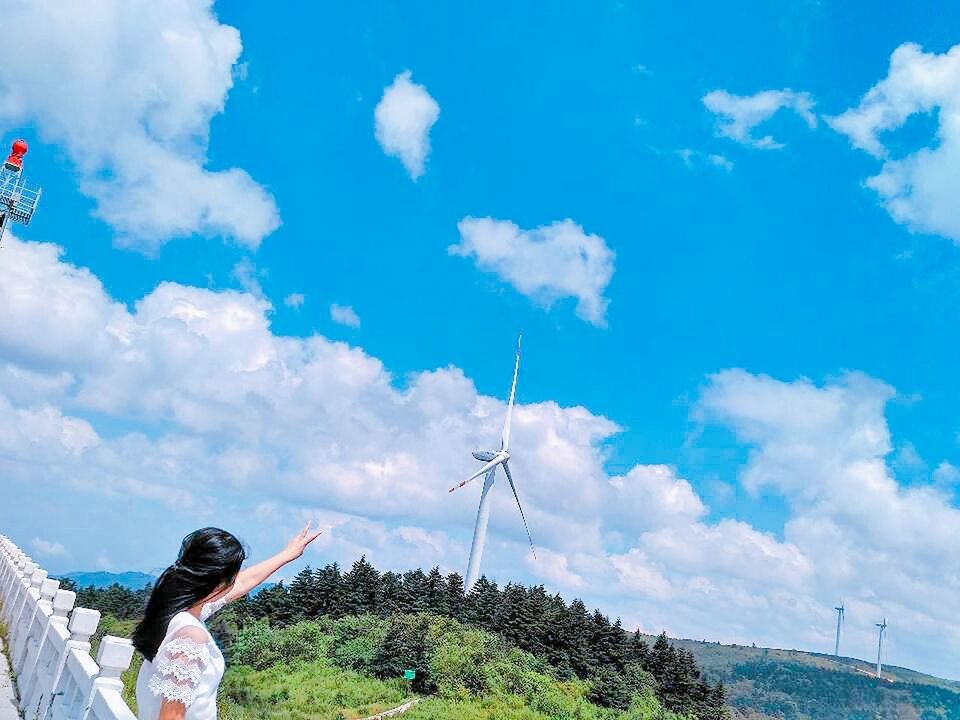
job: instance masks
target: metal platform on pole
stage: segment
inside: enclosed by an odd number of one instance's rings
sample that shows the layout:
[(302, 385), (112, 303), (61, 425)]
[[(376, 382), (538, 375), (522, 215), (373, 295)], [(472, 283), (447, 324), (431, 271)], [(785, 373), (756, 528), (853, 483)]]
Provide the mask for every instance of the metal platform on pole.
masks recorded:
[(12, 222), (29, 225), (40, 199), (41, 189), (31, 187), (26, 183), (23, 172), (23, 157), (27, 151), (27, 143), (22, 140), (17, 140), (13, 144), (10, 154), (0, 169), (0, 245), (8, 225)]

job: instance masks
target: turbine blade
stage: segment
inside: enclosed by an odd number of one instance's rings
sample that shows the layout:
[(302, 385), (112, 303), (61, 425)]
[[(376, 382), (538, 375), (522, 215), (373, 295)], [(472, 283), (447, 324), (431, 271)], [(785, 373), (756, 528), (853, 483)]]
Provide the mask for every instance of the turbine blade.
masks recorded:
[(503, 461), (503, 457), (499, 456), (486, 464), (478, 471), (459, 484), (451, 488), (448, 492), (452, 492), (463, 487), (478, 477), (482, 476), (489, 471), (495, 468), (495, 466)]
[(520, 357), (520, 337), (518, 337), (518, 342), (513, 379), (508, 401), (507, 413), (503, 429), (501, 449), (506, 451), (509, 446), (509, 441), (512, 422), (512, 414), (515, 402), (515, 395)]
[(536, 558), (536, 553), (534, 544), (532, 540), (523, 509), (519, 499), (517, 491), (511, 474), (509, 469), (508, 462), (504, 461), (503, 467), (510, 486), (516, 500), (521, 516), (531, 549), (535, 558)]

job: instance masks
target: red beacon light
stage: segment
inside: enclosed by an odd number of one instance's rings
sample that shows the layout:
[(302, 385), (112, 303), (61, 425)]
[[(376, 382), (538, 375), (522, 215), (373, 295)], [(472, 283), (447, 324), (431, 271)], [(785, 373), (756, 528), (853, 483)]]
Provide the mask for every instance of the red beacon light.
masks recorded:
[(31, 220), (41, 195), (41, 189), (27, 186), (23, 172), (23, 158), (29, 149), (25, 140), (18, 139), (13, 142), (11, 151), (0, 170), (0, 242), (1, 244), (7, 226), (11, 221), (27, 226)]
[(11, 151), (4, 164), (5, 169), (14, 172), (20, 172), (22, 169), (24, 155), (28, 152), (28, 146), (25, 140), (21, 139), (17, 139), (12, 145)]

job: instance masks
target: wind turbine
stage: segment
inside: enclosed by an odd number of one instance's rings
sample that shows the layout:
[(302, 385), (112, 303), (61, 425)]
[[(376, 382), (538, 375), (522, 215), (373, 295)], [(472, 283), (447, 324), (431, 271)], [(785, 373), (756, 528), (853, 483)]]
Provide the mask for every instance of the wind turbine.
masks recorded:
[(845, 613), (844, 603), (842, 601), (841, 606), (835, 608), (838, 615), (836, 632), (835, 651), (835, 656), (839, 657), (839, 646), (841, 631), (841, 627)]
[(878, 656), (877, 661), (877, 678), (882, 680), (881, 670), (882, 672), (882, 663), (881, 659), (882, 655), (882, 648), (885, 631), (887, 627), (887, 622), (885, 618), (881, 624), (875, 624), (879, 629)]
[(449, 490), (451, 493), (463, 487), (477, 478), (483, 476), (484, 480), (465, 582), (465, 590), (469, 591), (478, 579), (480, 563), (483, 552), (490, 511), (490, 492), (495, 480), (497, 468), (502, 467), (517, 503), (534, 557), (536, 557), (532, 539), (510, 470), (508, 462), (510, 458), (509, 445), (512, 417), (515, 401), (515, 396), (520, 358), (520, 337), (518, 339), (514, 372), (501, 439), (501, 448), (497, 451), (473, 451), (473, 457), (484, 464), (480, 469), (465, 480)]

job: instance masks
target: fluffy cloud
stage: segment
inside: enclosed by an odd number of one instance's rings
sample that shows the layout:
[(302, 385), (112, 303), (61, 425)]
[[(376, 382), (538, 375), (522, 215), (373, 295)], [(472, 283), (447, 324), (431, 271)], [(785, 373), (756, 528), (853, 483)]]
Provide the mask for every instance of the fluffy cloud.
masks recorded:
[(236, 168), (214, 171), (206, 169), (206, 150), (211, 118), (222, 110), (233, 81), (232, 70), (243, 49), (237, 29), (219, 23), (208, 0), (181, 0), (170, 4), (145, 1), (102, 0), (74, 5), (50, 2), (4, 3), (4, 25), (14, 29), (0, 46), (0, 124), (8, 128), (34, 122), (43, 138), (62, 145), (80, 173), (82, 190), (96, 200), (96, 214), (119, 230), (121, 243), (151, 251), (171, 237), (192, 235), (225, 236), (253, 249), (280, 224), (273, 198), (244, 171)]
[[(866, 184), (878, 193), (888, 211), (895, 220), (915, 230), (940, 234), (960, 243), (960, 207), (956, 194), (956, 179), (960, 173), (960, 44), (941, 54), (925, 53), (918, 45), (907, 43), (897, 48), (892, 54), (887, 75), (864, 95), (858, 106), (827, 120), (831, 126), (848, 137), (853, 145), (884, 161), (879, 174), (867, 179)], [(893, 158), (882, 136), (904, 126), (912, 115), (937, 113), (938, 126), (934, 138), (924, 138), (914, 152)]]
[(785, 539), (814, 561), (816, 571), (804, 584), (805, 592), (814, 597), (853, 598), (861, 614), (856, 633), (872, 634), (871, 623), (886, 615), (902, 625), (899, 651), (919, 661), (933, 651), (914, 633), (930, 632), (929, 642), (934, 643), (934, 627), (939, 626), (950, 644), (960, 638), (960, 628), (949, 611), (960, 598), (960, 585), (946, 580), (960, 574), (960, 560), (952, 550), (952, 540), (960, 530), (960, 512), (936, 487), (923, 485), (901, 486), (892, 475), (886, 459), (891, 449), (889, 430), (883, 414), (886, 402), (894, 395), (891, 387), (862, 375), (850, 374), (824, 388), (803, 380), (791, 384), (734, 370), (716, 375), (702, 398), (701, 413), (732, 427), (740, 439), (754, 448), (741, 478), (749, 489), (774, 491), (786, 499), (792, 514), (784, 529)]
[(729, 172), (733, 171), (734, 163), (730, 159), (723, 155), (706, 153), (690, 148), (683, 148), (675, 152), (679, 156), (686, 166), (692, 168), (696, 164), (705, 163)]
[(411, 81), (411, 72), (407, 70), (397, 75), (391, 85), (387, 87), (374, 112), (376, 138), (386, 154), (400, 159), (414, 181), (423, 174), (425, 163), (430, 151), (429, 132), (439, 117), (440, 107), (423, 86)]
[(64, 546), (58, 542), (46, 540), (41, 538), (35, 537), (31, 542), (31, 547), (36, 554), (43, 557), (64, 556), (67, 554)]
[(717, 131), (720, 135), (752, 147), (766, 149), (778, 149), (784, 146), (769, 135), (757, 138), (752, 135), (754, 129), (782, 109), (789, 109), (800, 115), (810, 128), (815, 128), (817, 123), (816, 117), (813, 111), (814, 102), (808, 93), (784, 89), (763, 91), (749, 96), (740, 96), (734, 95), (725, 90), (715, 90), (705, 95), (702, 100), (705, 106), (718, 117)]
[(294, 309), (299, 309), (305, 303), (305, 296), (301, 293), (291, 293), (284, 298), (284, 305)]
[(578, 224), (569, 219), (531, 230), (522, 230), (512, 222), (492, 219), (467, 217), (458, 223), (461, 243), (448, 247), (451, 254), (473, 258), (479, 268), (494, 273), (523, 294), (546, 306), (562, 298), (571, 297), (577, 300), (576, 314), (596, 326), (605, 326), (608, 300), (603, 294), (613, 275), (615, 255), (600, 236), (587, 234)]
[(333, 321), (339, 324), (354, 328), (359, 328), (361, 323), (359, 316), (351, 306), (345, 306), (334, 303), (330, 305), (330, 316)]
[[(0, 271), (0, 425), (0, 464), (7, 503), (0, 508), (3, 531), (27, 545), (54, 524), (72, 563), (107, 552), (113, 567), (146, 569), (167, 564), (180, 536), (202, 523), (235, 529), (260, 555), (311, 516), (327, 530), (305, 562), (351, 562), (363, 553), (383, 567), (433, 566), (462, 571), (476, 512), (477, 492), (445, 493), (446, 488), (477, 466), (468, 451), (496, 443), (505, 410), (503, 400), (482, 396), (461, 370), (450, 367), (414, 374), (399, 384), (380, 361), (356, 347), (319, 337), (276, 336), (269, 327), (270, 305), (249, 293), (207, 290), (165, 282), (130, 307), (114, 302), (91, 272), (63, 263), (56, 247), (8, 239)], [(960, 561), (950, 549), (960, 527), (960, 514), (937, 485), (899, 485), (888, 464), (892, 443), (883, 412), (894, 391), (881, 382), (854, 373), (822, 386), (806, 380), (787, 382), (732, 369), (709, 378), (696, 407), (695, 420), (727, 426), (750, 451), (739, 480), (749, 491), (783, 497), (789, 517), (779, 533), (756, 528), (745, 519), (715, 519), (692, 483), (668, 465), (639, 465), (613, 477), (605, 471), (605, 446), (620, 429), (615, 423), (586, 409), (543, 402), (515, 408), (512, 465), (539, 553), (532, 557), (512, 496), (501, 481), (495, 488), (484, 570), (498, 579), (537, 581), (623, 617), (627, 625), (736, 642), (823, 649), (832, 647), (833, 605), (842, 597), (850, 610), (843, 652), (869, 657), (875, 642), (873, 622), (887, 614), (896, 662), (956, 675), (960, 627), (949, 611), (960, 598)], [(502, 370), (509, 375), (513, 358), (506, 351)]]

